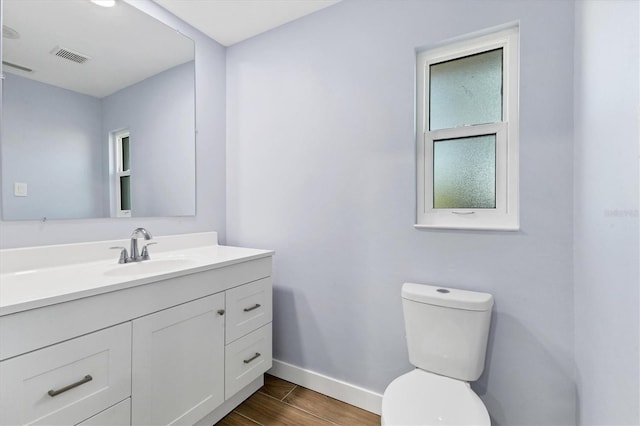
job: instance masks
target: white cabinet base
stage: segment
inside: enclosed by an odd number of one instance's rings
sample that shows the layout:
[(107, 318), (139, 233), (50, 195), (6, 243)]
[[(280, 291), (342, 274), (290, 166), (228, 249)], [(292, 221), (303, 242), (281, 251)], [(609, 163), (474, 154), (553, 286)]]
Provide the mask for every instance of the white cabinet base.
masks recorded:
[(264, 384), (264, 376), (262, 374), (239, 392), (226, 401), (215, 410), (196, 423), (197, 426), (209, 426), (213, 425), (219, 421), (254, 393), (258, 391)]

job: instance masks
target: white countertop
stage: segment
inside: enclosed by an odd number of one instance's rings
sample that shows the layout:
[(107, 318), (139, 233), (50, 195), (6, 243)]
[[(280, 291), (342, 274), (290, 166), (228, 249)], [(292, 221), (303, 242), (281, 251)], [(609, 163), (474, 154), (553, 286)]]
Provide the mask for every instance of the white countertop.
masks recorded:
[[(118, 264), (118, 252), (107, 250), (112, 245), (122, 245), (123, 241), (107, 241), (72, 245), (0, 250), (0, 316), (128, 288), (167, 279), (226, 266), (273, 255), (273, 251), (217, 245), (217, 236), (214, 232), (157, 238), (159, 244), (150, 247), (151, 260), (127, 264)], [(140, 247), (144, 241), (139, 240)]]

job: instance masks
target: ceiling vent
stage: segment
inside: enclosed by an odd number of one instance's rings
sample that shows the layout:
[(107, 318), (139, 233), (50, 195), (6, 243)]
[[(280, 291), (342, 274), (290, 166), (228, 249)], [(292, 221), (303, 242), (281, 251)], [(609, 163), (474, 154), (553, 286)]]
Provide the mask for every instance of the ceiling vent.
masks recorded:
[(19, 33), (14, 29), (3, 24), (2, 29), (2, 36), (3, 38), (12, 39), (19, 39), (20, 37)]
[(69, 49), (56, 46), (50, 53), (61, 58), (81, 64), (85, 63), (88, 60), (92, 58), (79, 52)]
[(34, 71), (33, 70), (27, 67), (16, 64), (9, 62), (5, 61), (1, 61), (4, 66), (12, 68), (18, 70), (30, 73)]

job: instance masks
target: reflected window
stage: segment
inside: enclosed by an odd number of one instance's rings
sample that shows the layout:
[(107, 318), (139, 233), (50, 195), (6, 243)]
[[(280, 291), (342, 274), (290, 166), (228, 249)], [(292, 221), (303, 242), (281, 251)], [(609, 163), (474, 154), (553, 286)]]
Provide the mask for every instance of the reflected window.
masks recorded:
[(115, 133), (113, 138), (115, 146), (115, 180), (114, 184), (115, 190), (115, 217), (131, 217), (131, 164), (130, 135), (128, 129)]

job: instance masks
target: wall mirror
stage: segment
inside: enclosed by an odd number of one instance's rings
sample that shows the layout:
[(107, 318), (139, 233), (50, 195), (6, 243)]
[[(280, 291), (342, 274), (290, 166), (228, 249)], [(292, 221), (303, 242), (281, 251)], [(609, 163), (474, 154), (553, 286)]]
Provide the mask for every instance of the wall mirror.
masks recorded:
[(114, 7), (101, 7), (88, 0), (43, 1), (3, 0), (3, 50), (2, 131), (0, 143), (2, 163), (2, 214), (4, 220), (12, 220), (190, 216), (195, 215), (196, 202), (195, 177), (195, 78), (194, 41), (121, 0), (117, 0)]

